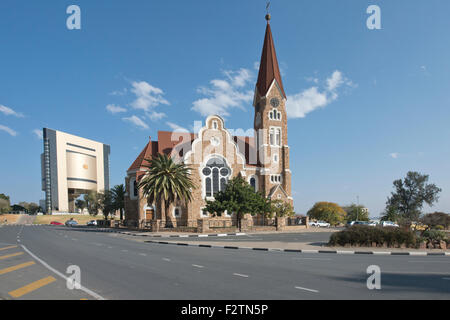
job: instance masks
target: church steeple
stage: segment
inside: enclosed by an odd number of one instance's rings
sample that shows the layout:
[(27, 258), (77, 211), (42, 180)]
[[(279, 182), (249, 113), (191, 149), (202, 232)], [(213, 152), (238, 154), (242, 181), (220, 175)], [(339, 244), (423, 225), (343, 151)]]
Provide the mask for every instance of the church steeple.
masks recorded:
[(256, 87), (258, 94), (262, 97), (266, 95), (272, 84), (274, 80), (275, 80), (284, 98), (286, 98), (286, 96), (282, 82), (281, 76), (277, 59), (273, 38), (270, 25), (270, 21), (271, 17), (269, 13), (266, 16), (267, 24), (264, 43), (260, 64), (260, 67)]

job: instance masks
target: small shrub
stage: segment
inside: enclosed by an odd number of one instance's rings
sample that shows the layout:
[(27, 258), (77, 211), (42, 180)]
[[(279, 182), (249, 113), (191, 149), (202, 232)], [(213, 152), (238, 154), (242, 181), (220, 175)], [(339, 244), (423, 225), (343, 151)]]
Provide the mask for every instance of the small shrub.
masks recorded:
[(399, 228), (389, 228), (365, 226), (357, 225), (358, 226), (353, 226), (344, 230), (333, 234), (330, 238), (329, 245), (336, 246), (336, 245), (343, 246), (348, 244), (353, 245), (368, 246), (375, 242), (378, 245), (382, 245), (386, 242), (390, 246), (401, 245), (414, 246), (418, 243), (416, 235), (411, 230), (403, 230)]
[(436, 230), (427, 230), (422, 233), (422, 237), (426, 238), (429, 241), (436, 242), (441, 241), (445, 241), (447, 240), (447, 236), (445, 232), (444, 231)]

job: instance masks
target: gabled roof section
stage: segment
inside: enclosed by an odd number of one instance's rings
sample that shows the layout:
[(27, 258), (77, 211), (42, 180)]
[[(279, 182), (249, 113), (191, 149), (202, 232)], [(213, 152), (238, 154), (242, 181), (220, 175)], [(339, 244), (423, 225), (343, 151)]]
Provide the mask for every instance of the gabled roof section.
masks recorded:
[(269, 21), (268, 20), (267, 24), (264, 43), (257, 82), (256, 87), (260, 96), (266, 96), (267, 92), (275, 79), (281, 91), (282, 95), (286, 98), (286, 96), (282, 82), (281, 76), (277, 59), (273, 38)]
[(281, 185), (277, 184), (279, 185), (274, 186), (270, 191), (268, 197), (269, 198), (271, 199), (277, 190), (280, 189), (282, 192), (286, 197), (290, 197), (288, 195)]
[(148, 165), (149, 163), (144, 159), (151, 159), (154, 154), (155, 156), (158, 146), (158, 142), (152, 142), (151, 139), (133, 163), (127, 171), (138, 170), (144, 165)]

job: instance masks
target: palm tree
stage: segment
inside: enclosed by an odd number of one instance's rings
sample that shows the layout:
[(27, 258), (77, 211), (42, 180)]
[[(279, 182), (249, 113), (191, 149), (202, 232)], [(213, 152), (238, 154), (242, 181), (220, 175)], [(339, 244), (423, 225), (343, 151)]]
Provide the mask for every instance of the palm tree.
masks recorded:
[(125, 188), (123, 184), (122, 184), (114, 186), (111, 190), (113, 199), (113, 203), (114, 207), (116, 210), (120, 210), (120, 218), (121, 222), (123, 220), (124, 202), (124, 197), (126, 192)]
[(169, 223), (169, 206), (176, 200), (183, 200), (189, 203), (192, 199), (192, 190), (195, 186), (191, 179), (188, 166), (182, 163), (176, 164), (172, 158), (164, 154), (159, 154), (151, 159), (146, 159), (150, 164), (144, 166), (149, 168), (137, 187), (142, 188), (144, 196), (147, 197), (148, 203), (164, 202), (166, 222), (166, 227), (172, 227)]

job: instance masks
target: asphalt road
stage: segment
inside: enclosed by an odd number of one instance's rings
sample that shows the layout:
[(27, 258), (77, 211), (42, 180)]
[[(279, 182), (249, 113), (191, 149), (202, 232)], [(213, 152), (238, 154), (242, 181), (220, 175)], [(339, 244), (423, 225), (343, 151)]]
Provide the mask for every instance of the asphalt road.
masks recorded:
[[(180, 299), (184, 300), (223, 299), (259, 299), (263, 300), (290, 299), (298, 300), (307, 299), (450, 299), (450, 257), (432, 256), (425, 257), (313, 254), (187, 247), (146, 243), (130, 240), (120, 234), (102, 233), (83, 229), (52, 226), (5, 226), (0, 228), (0, 250), (14, 244), (19, 247), (0, 251), (0, 296), (7, 299), (16, 299), (9, 293), (37, 280), (55, 277), (55, 281), (23, 295), (18, 299), (81, 299), (85, 298), (126, 299)], [(65, 286), (65, 280), (60, 277), (70, 265), (80, 266), (81, 274), (81, 284), (85, 290), (68, 290)], [(368, 276), (366, 270), (372, 264), (381, 268), (381, 290), (368, 290), (366, 283)], [(34, 261), (35, 265), (2, 274), (2, 270), (25, 263), (14, 259), (20, 256), (8, 257), (10, 252), (22, 252), (27, 261)]]
[[(328, 243), (330, 236), (335, 232), (329, 231), (321, 231), (317, 232), (278, 233), (276, 234), (271, 233), (259, 234), (248, 234), (236, 236), (218, 237), (219, 236), (203, 237), (192, 237), (186, 238), (190, 241), (198, 241), (203, 242), (207, 241), (234, 242), (268, 242), (272, 241), (283, 242), (293, 242), (316, 243)], [(159, 237), (159, 239), (168, 239), (172, 240), (175, 238), (165, 237)]]

